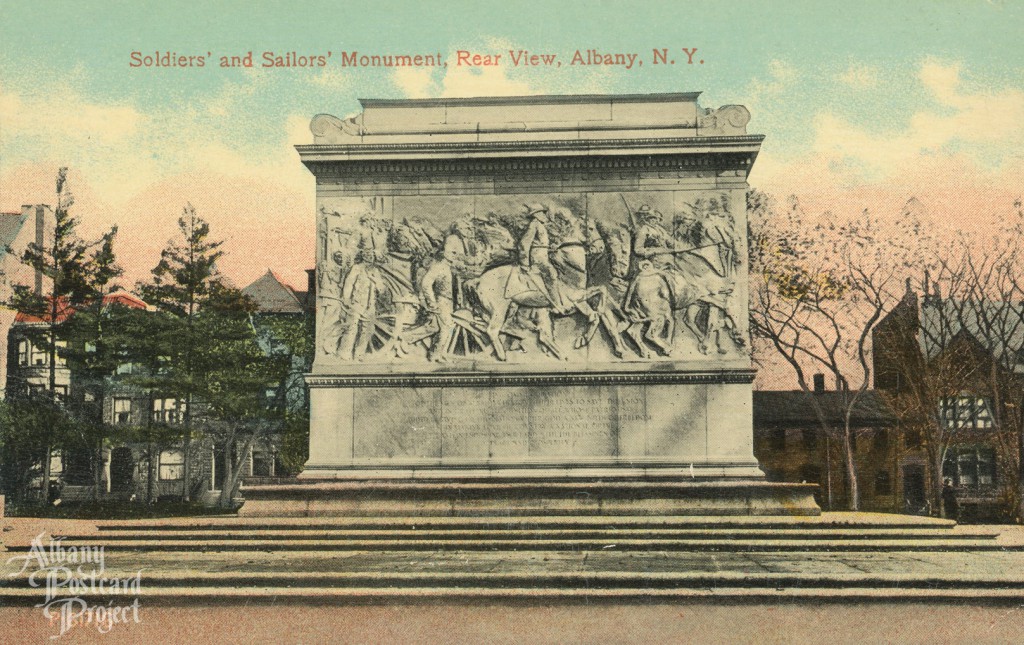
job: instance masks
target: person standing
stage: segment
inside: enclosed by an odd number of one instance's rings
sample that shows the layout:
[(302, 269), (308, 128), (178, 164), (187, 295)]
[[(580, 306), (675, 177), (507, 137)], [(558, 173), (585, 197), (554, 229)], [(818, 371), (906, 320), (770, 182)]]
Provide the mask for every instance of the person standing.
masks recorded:
[(437, 338), (431, 350), (431, 361), (445, 361), (449, 355), (448, 351), (456, 332), (456, 327), (453, 316), (454, 310), (454, 300), (452, 267), (442, 253), (432, 261), (420, 280), (419, 290), (426, 312), (435, 318), (439, 330)]

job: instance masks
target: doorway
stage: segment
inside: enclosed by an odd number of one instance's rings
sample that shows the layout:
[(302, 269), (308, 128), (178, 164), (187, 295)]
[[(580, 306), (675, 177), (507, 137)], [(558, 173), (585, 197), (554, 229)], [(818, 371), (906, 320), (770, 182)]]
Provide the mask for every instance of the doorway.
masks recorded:
[(928, 511), (925, 487), (925, 468), (920, 465), (909, 465), (903, 467), (903, 487), (904, 507), (905, 513), (917, 515), (927, 515)]

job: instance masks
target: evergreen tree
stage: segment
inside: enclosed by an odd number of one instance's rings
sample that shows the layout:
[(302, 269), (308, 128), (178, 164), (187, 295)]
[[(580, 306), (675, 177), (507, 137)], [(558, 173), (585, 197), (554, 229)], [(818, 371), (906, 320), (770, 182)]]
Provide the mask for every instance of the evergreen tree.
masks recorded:
[(65, 446), (74, 454), (87, 456), (93, 480), (94, 497), (98, 499), (102, 481), (103, 448), (109, 429), (103, 417), (103, 404), (106, 394), (106, 380), (119, 366), (122, 347), (110, 342), (111, 331), (108, 327), (109, 309), (106, 298), (121, 288), (114, 282), (122, 273), (113, 248), (117, 230), (115, 226), (101, 238), (85, 263), (87, 300), (67, 319), (65, 333), (67, 339), (66, 356), (74, 380), (69, 396), (70, 410), (77, 419), (77, 432), (70, 437), (71, 445)]
[[(65, 343), (65, 328), (71, 313), (95, 298), (98, 274), (94, 262), (99, 256), (90, 257), (90, 251), (98, 246), (102, 249), (106, 242), (112, 243), (114, 230), (97, 242), (86, 242), (77, 233), (79, 221), (69, 213), (74, 200), (67, 184), (67, 167), (61, 167), (56, 178), (56, 190), (55, 223), (52, 238), (42, 245), (30, 243), (22, 256), (22, 262), (39, 272), (45, 279), (42, 293), (24, 285), (15, 285), (11, 306), (21, 312), (35, 316), (44, 321), (41, 327), (28, 330), (29, 340), (46, 350), (48, 357), (48, 379), (49, 401), (54, 408), (61, 406), (56, 385), (58, 347)], [(43, 448), (42, 463), (42, 494), (44, 501), (50, 497), (50, 458), (55, 446), (54, 428), (48, 424), (38, 429), (37, 445)]]
[(194, 351), (198, 340), (195, 318), (222, 282), (215, 265), (224, 252), (220, 250), (222, 241), (211, 241), (209, 224), (198, 216), (192, 204), (187, 204), (178, 222), (180, 237), (170, 241), (162, 252), (160, 261), (152, 271), (152, 282), (138, 285), (138, 292), (145, 300), (173, 318), (168, 333), (175, 339), (169, 346), (166, 364), (161, 368), (163, 394), (176, 397), (184, 402), (184, 469), (182, 497), (185, 502), (190, 500), (191, 446), (193, 423), (193, 406), (200, 377)]
[(291, 362), (291, 353), (268, 351), (261, 347), (253, 319), (256, 309), (255, 304), (236, 289), (220, 286), (213, 290), (207, 304), (196, 318), (197, 343), (193, 352), (204, 410), (202, 425), (205, 434), (224, 449), (223, 463), (224, 481), (221, 491), (220, 506), (230, 507), (238, 484), (242, 466), (248, 459), (254, 445), (258, 440), (280, 429), (285, 416), (285, 385)]

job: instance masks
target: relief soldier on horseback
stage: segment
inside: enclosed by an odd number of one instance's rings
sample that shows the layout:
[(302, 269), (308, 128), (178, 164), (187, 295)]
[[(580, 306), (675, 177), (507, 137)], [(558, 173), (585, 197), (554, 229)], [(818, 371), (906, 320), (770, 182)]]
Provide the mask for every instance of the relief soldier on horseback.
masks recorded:
[(510, 350), (530, 353), (528, 338), (533, 337), (540, 352), (556, 359), (569, 358), (555, 334), (555, 319), (575, 320), (574, 325), (560, 324), (561, 335), (574, 328), (573, 349), (580, 350), (591, 345), (600, 330), (612, 357), (650, 358), (652, 349), (664, 357), (677, 354), (675, 311), (696, 340), (699, 352), (729, 352), (729, 344), (742, 349), (744, 342), (729, 311), (734, 244), (728, 219), (707, 217), (707, 226), (691, 217), (677, 215), (670, 233), (660, 212), (646, 204), (605, 225), (581, 213), (581, 204), (571, 199), (564, 203), (529, 203), (518, 213), (467, 213), (452, 221), (443, 232), (418, 217), (398, 221), (362, 215), (358, 229), (347, 235), (346, 248), (332, 256), (341, 275), (324, 281), (338, 287), (337, 321), (323, 321), (330, 333), (323, 347), (344, 361), (370, 356), (401, 359), (419, 356), (439, 361), (490, 355), (506, 361)]

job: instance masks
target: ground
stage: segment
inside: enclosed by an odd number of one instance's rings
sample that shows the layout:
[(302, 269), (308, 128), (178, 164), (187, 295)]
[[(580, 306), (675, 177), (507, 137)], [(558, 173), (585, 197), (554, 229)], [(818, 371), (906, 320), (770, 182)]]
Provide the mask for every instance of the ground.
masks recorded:
[[(252, 643), (671, 643), (875, 643), (1018, 643), (1024, 626), (1024, 527), (972, 526), (949, 530), (964, 537), (964, 547), (921, 549), (914, 546), (880, 549), (853, 546), (845, 550), (683, 549), (624, 548), (613, 540), (599, 548), (567, 550), (524, 550), (393, 548), (311, 550), (307, 548), (223, 549), (224, 542), (193, 537), (195, 548), (113, 549), (105, 554), (106, 575), (128, 576), (142, 570), (141, 622), (116, 626), (106, 635), (89, 626), (74, 628), (60, 639), (72, 642)], [(2, 541), (14, 551), (41, 532), (83, 536), (98, 535), (95, 521), (0, 518)], [(0, 608), (6, 642), (48, 642), (56, 630), (31, 601)], [(174, 539), (190, 535), (190, 526), (217, 521), (209, 518), (167, 519)], [(982, 549), (967, 536), (999, 534)], [(4, 581), (21, 565), (2, 557)], [(20, 600), (13, 592), (39, 594), (39, 590), (6, 588), (7, 601)]]

